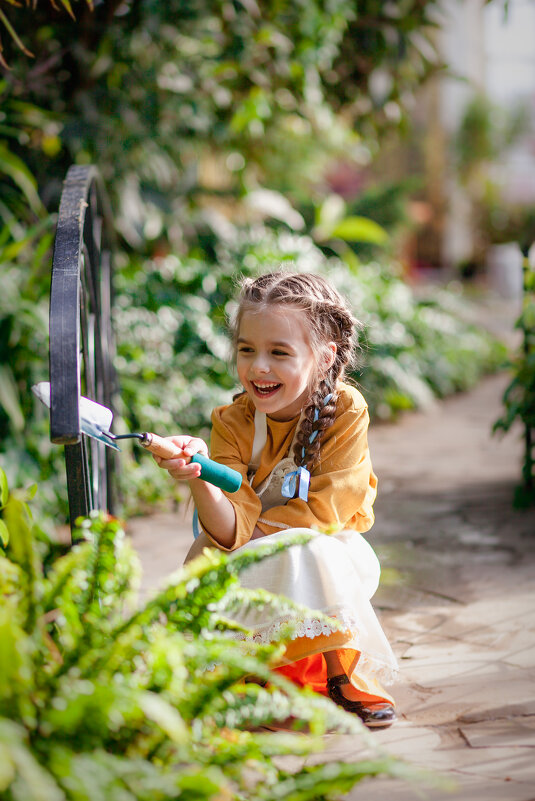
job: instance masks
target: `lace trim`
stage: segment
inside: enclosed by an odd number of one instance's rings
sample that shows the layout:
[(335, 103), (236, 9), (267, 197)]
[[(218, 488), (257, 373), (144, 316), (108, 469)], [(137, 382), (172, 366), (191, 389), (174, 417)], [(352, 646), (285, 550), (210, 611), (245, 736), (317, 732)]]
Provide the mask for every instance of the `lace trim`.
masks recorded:
[(392, 684), (397, 680), (399, 673), (399, 668), (383, 661), (380, 657), (375, 656), (361, 652), (358, 661), (357, 672), (362, 672), (372, 676), (384, 684)]
[[(312, 639), (322, 635), (329, 635), (337, 631), (347, 631), (358, 632), (360, 625), (355, 615), (347, 609), (338, 609), (335, 614), (330, 614), (331, 621), (311, 616), (296, 621), (295, 616), (286, 616), (254, 631), (248, 635), (242, 632), (231, 632), (230, 637), (235, 639), (263, 644), (267, 644), (277, 639), (283, 629), (289, 624), (293, 626), (291, 638), (293, 640), (305, 637)], [(394, 682), (398, 674), (398, 668), (395, 663), (389, 662), (377, 654), (361, 652), (358, 662), (359, 669), (375, 677), (384, 684), (390, 684)]]
[(260, 643), (269, 643), (276, 639), (287, 624), (292, 624), (292, 630), (291, 639), (297, 639), (305, 637), (312, 639), (321, 635), (329, 635), (341, 629), (336, 624), (314, 618), (306, 618), (295, 623), (294, 619), (290, 617), (276, 621), (266, 628), (255, 632), (247, 638)]
[(238, 638), (264, 644), (269, 643), (278, 638), (284, 628), (291, 624), (292, 628), (291, 640), (307, 637), (311, 639), (323, 635), (328, 635), (338, 631), (354, 630), (359, 628), (358, 622), (353, 614), (342, 609), (334, 615), (330, 615), (332, 621), (311, 616), (296, 621), (295, 616), (288, 615), (280, 618), (268, 625), (257, 628), (252, 634), (247, 635), (242, 632), (235, 633)]

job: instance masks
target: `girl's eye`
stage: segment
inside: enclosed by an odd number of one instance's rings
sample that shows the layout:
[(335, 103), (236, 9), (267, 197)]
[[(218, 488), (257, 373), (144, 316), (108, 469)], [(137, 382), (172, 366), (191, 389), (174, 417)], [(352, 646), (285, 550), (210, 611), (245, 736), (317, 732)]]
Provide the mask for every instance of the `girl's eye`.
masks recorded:
[(278, 350), (274, 350), (273, 353), (274, 355), (279, 356), (287, 356), (288, 354), (287, 352)]
[(238, 348), (238, 352), (241, 353), (248, 353), (252, 352), (252, 348), (247, 346), (242, 346)]

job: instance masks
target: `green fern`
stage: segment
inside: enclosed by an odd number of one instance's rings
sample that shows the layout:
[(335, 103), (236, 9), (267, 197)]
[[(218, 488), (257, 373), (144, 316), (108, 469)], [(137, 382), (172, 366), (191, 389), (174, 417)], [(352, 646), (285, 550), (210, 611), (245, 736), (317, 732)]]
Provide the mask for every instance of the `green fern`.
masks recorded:
[[(357, 720), (321, 696), (299, 688), (271, 669), (283, 653), (284, 641), (267, 644), (235, 640), (236, 631), (247, 632), (228, 617), (239, 604), (253, 610), (267, 607), (281, 615), (301, 608), (286, 599), (239, 587), (239, 572), (253, 562), (277, 552), (284, 546), (268, 544), (254, 554), (207, 553), (169, 578), (167, 585), (142, 606), (133, 606), (140, 565), (117, 521), (98, 514), (78, 522), (75, 546), (63, 554), (38, 531), (23, 497), (8, 493), (1, 473), (5, 547), (0, 557), (0, 797), (5, 801), (182, 801), (225, 798), (250, 801), (289, 798), (299, 801), (336, 798), (365, 776), (401, 772), (400, 762), (378, 753), (376, 761), (343, 763), (322, 760), (323, 735), (328, 729), (354, 735), (356, 751), (377, 752), (374, 740)], [(290, 721), (296, 733), (267, 733), (264, 727)], [(249, 675), (268, 683), (264, 686), (244, 681)], [(284, 769), (284, 756), (292, 756), (292, 771)], [(304, 762), (312, 754), (317, 765), (305, 767)]]

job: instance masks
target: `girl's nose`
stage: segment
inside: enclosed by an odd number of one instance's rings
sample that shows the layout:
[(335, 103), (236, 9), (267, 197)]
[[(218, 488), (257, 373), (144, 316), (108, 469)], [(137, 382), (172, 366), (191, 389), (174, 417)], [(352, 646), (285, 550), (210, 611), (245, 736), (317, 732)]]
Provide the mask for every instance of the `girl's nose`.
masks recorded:
[(252, 366), (253, 373), (262, 374), (270, 372), (270, 367), (268, 361), (264, 355), (258, 354), (254, 360)]

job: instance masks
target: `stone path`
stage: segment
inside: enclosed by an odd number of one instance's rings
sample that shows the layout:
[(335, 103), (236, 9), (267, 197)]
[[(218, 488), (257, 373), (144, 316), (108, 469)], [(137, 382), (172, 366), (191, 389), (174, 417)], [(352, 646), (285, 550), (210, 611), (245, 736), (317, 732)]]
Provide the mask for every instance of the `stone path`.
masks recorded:
[[(503, 438), (490, 436), (491, 425), (501, 410), (500, 399), (508, 378), (503, 375), (485, 379), (475, 391), (448, 399), (425, 412), (407, 415), (394, 425), (372, 426), (370, 441), (373, 462), (380, 479), (375, 525), (369, 535), (383, 566), (382, 584), (373, 602), (400, 662), (400, 677), (393, 689), (400, 719), (391, 729), (374, 733), (378, 745), (422, 767), (434, 769), (456, 783), (456, 789), (427, 788), (423, 796), (435, 801), (450, 798), (475, 801), (535, 801), (535, 509), (523, 513), (512, 508), (512, 492), (520, 474), (522, 447), (518, 431)], [(191, 540), (188, 516), (166, 514), (130, 521), (128, 530), (145, 566), (144, 590), (151, 589), (182, 560)], [(408, 801), (420, 797), (421, 789), (400, 781), (380, 779), (361, 783), (347, 797), (348, 801)], [(325, 746), (334, 758), (358, 759), (353, 737), (328, 735)]]

